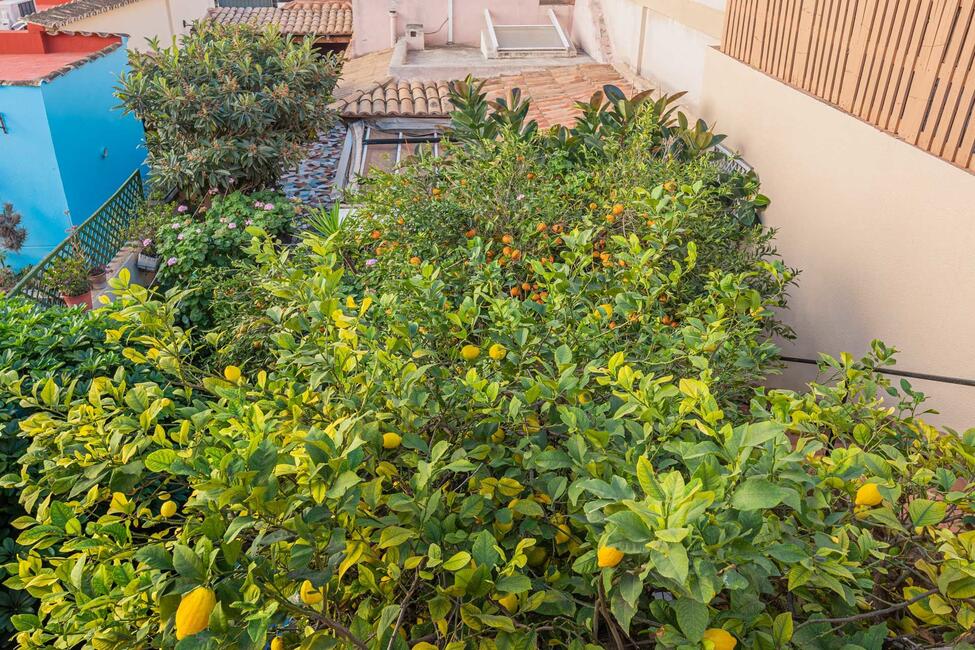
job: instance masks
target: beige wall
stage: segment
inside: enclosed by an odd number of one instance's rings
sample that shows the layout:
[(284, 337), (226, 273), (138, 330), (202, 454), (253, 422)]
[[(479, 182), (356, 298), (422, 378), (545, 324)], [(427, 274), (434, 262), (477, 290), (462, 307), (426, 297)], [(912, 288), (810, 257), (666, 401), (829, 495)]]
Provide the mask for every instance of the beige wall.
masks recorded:
[[(761, 175), (763, 191), (773, 199), (764, 221), (778, 230), (777, 245), (785, 261), (803, 270), (785, 317), (797, 330), (798, 340), (783, 347), (788, 356), (816, 358), (818, 352), (863, 354), (872, 339), (879, 338), (900, 349), (898, 369), (975, 380), (975, 175), (965, 172), (708, 47), (705, 58), (701, 111)], [(938, 421), (959, 428), (975, 425), (975, 389), (912, 379), (911, 384), (932, 396), (931, 405), (943, 412)], [(795, 367), (779, 383), (796, 387), (809, 373), (809, 368)]]
[[(538, 0), (453, 0), (454, 44), (480, 48), (480, 34), (485, 27), (484, 8), (489, 8), (496, 24), (549, 24), (548, 9), (553, 8), (565, 33), (572, 33), (572, 6), (540, 5)], [(351, 47), (355, 57), (391, 47), (389, 23), (390, 0), (353, 0), (354, 33)], [(448, 0), (397, 0), (397, 35), (402, 36), (405, 32), (405, 25), (412, 23), (422, 23), (427, 34), (425, 40), (427, 46), (446, 45), (448, 28), (446, 24)]]
[(613, 51), (613, 63), (647, 81), (647, 85), (666, 93), (686, 91), (684, 103), (689, 112), (696, 113), (702, 94), (705, 50), (720, 41), (725, 0), (587, 0), (582, 5), (577, 1), (574, 37), (579, 44), (594, 39), (589, 30), (598, 28), (589, 17), (593, 12), (589, 5), (598, 3)]
[(203, 17), (209, 8), (215, 5), (213, 0), (140, 0), (135, 2), (92, 17), (70, 23), (66, 28), (73, 31), (87, 31), (121, 33), (129, 36), (128, 45), (129, 49), (146, 50), (149, 38), (156, 37), (164, 47), (169, 44), (174, 36), (188, 33), (190, 29), (189, 24)]

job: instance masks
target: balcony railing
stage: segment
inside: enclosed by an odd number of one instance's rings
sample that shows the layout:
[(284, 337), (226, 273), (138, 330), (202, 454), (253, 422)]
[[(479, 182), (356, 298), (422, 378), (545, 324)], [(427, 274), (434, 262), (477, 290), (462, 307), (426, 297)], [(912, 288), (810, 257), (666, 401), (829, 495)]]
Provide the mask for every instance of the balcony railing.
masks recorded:
[(54, 261), (60, 258), (68, 258), (82, 255), (90, 266), (107, 266), (125, 244), (128, 227), (144, 197), (144, 191), (140, 171), (136, 170), (111, 197), (40, 262), (27, 273), (9, 292), (8, 296), (23, 295), (45, 306), (63, 305), (62, 297), (45, 286), (44, 275)]
[(721, 51), (774, 77), (826, 101), (941, 158), (963, 168), (975, 170), (975, 0), (734, 0), (728, 0)]

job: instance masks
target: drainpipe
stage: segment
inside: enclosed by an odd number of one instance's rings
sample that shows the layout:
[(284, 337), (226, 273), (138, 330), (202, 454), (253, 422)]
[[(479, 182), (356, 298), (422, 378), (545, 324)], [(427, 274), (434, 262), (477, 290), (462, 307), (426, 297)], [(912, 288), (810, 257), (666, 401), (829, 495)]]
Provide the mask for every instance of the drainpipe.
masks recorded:
[(397, 12), (395, 8), (391, 8), (389, 11), (389, 24), (390, 46), (395, 48), (397, 37)]
[(453, 14), (454, 4), (453, 0), (447, 0), (447, 25), (448, 29), (447, 36), (447, 44), (450, 45), (454, 43), (454, 16)]

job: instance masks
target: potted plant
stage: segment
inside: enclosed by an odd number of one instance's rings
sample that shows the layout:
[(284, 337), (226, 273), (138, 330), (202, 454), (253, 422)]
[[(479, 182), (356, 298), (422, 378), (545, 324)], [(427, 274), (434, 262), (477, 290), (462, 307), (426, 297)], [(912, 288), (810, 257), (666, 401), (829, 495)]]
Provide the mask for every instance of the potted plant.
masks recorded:
[(142, 247), (137, 258), (137, 268), (144, 271), (151, 272), (155, 272), (159, 266), (159, 259), (155, 247), (154, 241), (150, 238), (146, 238), (141, 240)]
[(107, 285), (107, 267), (103, 265), (95, 265), (90, 268), (88, 274), (89, 285), (93, 291), (100, 291), (105, 289)]
[(91, 286), (89, 282), (89, 264), (81, 257), (63, 257), (54, 261), (44, 274), (43, 284), (50, 290), (60, 293), (66, 305), (71, 306), (81, 305), (84, 309), (92, 306), (91, 295)]

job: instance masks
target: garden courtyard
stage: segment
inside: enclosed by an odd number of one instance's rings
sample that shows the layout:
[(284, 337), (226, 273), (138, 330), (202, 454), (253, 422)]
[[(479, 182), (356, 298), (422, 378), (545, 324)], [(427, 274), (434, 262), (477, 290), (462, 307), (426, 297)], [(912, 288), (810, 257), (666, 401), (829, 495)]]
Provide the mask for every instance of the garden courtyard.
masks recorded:
[[(358, 649), (832, 649), (971, 648), (975, 637), (975, 431), (942, 430), (926, 423), (923, 396), (879, 371), (895, 363), (895, 349), (879, 341), (854, 355), (822, 356), (819, 379), (799, 392), (764, 387), (783, 364), (778, 342), (793, 335), (780, 318), (800, 273), (775, 251), (775, 233), (761, 224), (766, 198), (755, 174), (730, 164), (718, 133), (681, 113), (678, 97), (596, 86), (568, 124), (539, 126), (526, 95), (497, 100), (474, 78), (452, 84), (443, 138), (337, 194), (329, 179), (342, 140), (331, 96), (343, 65), (299, 41), (245, 27), (209, 26), (172, 48), (134, 54), (118, 98), (147, 125), (151, 189), (127, 235), (157, 265), (151, 288), (138, 285), (127, 270), (109, 282), (114, 300), (90, 309), (36, 306), (27, 295), (0, 299), (1, 527), (4, 531), (0, 620), (17, 648)], [(340, 219), (335, 200), (352, 209)]]

